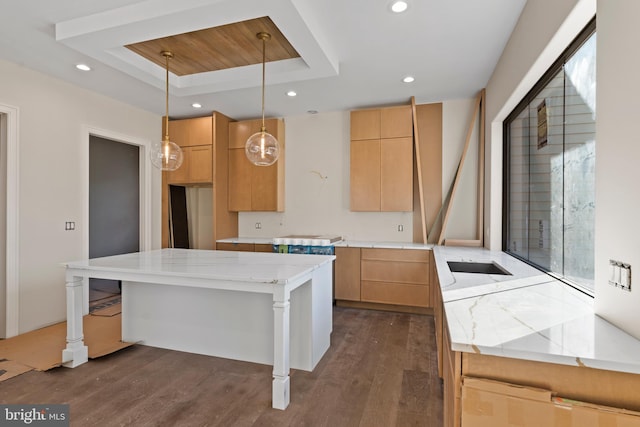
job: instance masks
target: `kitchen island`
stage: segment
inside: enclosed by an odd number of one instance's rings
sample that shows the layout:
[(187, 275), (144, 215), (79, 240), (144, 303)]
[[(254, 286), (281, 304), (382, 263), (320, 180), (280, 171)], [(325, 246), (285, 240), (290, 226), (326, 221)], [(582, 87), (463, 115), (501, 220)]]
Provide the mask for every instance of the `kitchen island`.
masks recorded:
[(87, 361), (87, 348), (83, 342), (82, 316), (88, 313), (88, 278), (122, 280), (122, 340), (147, 345), (232, 359), (273, 365), (272, 396), (274, 409), (286, 409), (290, 399), (290, 368), (312, 371), (329, 347), (332, 328), (332, 263), (334, 256), (215, 251), (176, 249), (164, 249), (66, 263), (67, 315), (67, 345), (62, 357), (64, 366), (75, 367)]

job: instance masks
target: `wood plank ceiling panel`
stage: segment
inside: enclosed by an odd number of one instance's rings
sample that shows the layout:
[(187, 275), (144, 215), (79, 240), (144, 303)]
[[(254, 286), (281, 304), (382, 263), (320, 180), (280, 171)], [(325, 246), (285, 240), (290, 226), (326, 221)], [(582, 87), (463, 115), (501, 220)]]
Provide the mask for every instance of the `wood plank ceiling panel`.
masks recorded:
[(188, 75), (262, 63), (262, 41), (256, 37), (257, 32), (265, 31), (272, 35), (266, 46), (266, 62), (296, 58), (300, 56), (269, 17), (263, 17), (192, 32), (126, 45), (125, 47), (165, 69), (165, 58), (161, 55), (162, 51), (171, 51), (174, 55), (169, 64), (170, 71), (179, 76)]

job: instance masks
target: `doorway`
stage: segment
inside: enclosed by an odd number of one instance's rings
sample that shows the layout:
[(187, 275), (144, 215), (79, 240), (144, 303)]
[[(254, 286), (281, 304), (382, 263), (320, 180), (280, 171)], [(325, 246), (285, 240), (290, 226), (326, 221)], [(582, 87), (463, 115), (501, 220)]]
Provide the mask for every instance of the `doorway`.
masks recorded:
[(1, 211), (0, 227), (2, 234), (0, 238), (2, 248), (0, 252), (0, 294), (3, 294), (0, 298), (0, 338), (7, 338), (18, 335), (19, 327), (19, 272), (18, 227), (18, 212), (19, 208), (18, 197), (18, 134), (19, 111), (17, 107), (0, 104), (0, 168), (1, 192), (0, 199), (2, 204)]
[(0, 280), (0, 307), (2, 307), (2, 314), (0, 317), (0, 338), (6, 338), (7, 320), (7, 315), (6, 310), (8, 302), (7, 297), (6, 264), (6, 219), (7, 200), (6, 188), (7, 170), (6, 166), (7, 138), (7, 116), (0, 111), (0, 244), (0, 276), (5, 280)]
[[(108, 256), (140, 251), (140, 147), (90, 134), (89, 141), (89, 258)], [(119, 301), (120, 285), (118, 281), (99, 279), (89, 279), (89, 297), (91, 309), (105, 306)]]

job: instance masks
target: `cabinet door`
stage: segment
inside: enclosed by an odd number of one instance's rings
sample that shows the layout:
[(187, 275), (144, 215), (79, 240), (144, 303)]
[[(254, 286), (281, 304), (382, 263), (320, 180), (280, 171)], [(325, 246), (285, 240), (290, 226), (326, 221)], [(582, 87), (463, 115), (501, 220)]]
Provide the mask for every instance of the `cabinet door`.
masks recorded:
[(189, 182), (190, 168), (190, 155), (188, 147), (182, 147), (183, 153), (183, 162), (179, 168), (174, 171), (167, 172), (167, 179), (169, 183), (174, 184), (184, 184)]
[(390, 107), (381, 109), (380, 128), (380, 138), (384, 139), (388, 138), (413, 137), (413, 122), (411, 106), (407, 105), (403, 106)]
[(232, 122), (229, 125), (229, 148), (240, 148), (244, 149), (247, 140), (252, 135), (260, 130), (261, 120), (244, 120), (246, 121)]
[(229, 163), (229, 211), (284, 211), (284, 122), (280, 119), (265, 119), (265, 129), (280, 142), (280, 159), (273, 165), (265, 167), (252, 165), (246, 157), (244, 149), (246, 141), (252, 134), (260, 131), (262, 124), (262, 119), (250, 120), (230, 123), (229, 134), (230, 138)]
[(229, 176), (228, 185), (229, 191), (228, 195), (229, 199), (229, 211), (251, 211), (251, 187), (252, 183), (251, 168), (251, 164), (247, 159), (245, 154), (244, 147), (229, 149)]
[(413, 142), (412, 138), (395, 138), (380, 140), (380, 211), (413, 211)]
[(380, 145), (380, 140), (355, 140), (351, 141), (350, 158), (350, 207), (351, 211), (380, 211)]
[(188, 147), (184, 150), (188, 150), (189, 164), (190, 168), (189, 173), (189, 181), (192, 183), (212, 183), (212, 146), (210, 145)]
[(335, 264), (335, 286), (334, 295), (335, 299), (339, 300), (360, 301), (360, 248), (349, 248), (335, 247), (335, 253), (336, 257)]
[(372, 109), (370, 110), (356, 110), (351, 112), (350, 117), (351, 140), (359, 140), (378, 139), (380, 138), (381, 118), (381, 114), (379, 109)]
[[(169, 132), (170, 140), (182, 147), (205, 145), (212, 145), (212, 118), (208, 115), (207, 117), (193, 118), (189, 119), (171, 120), (169, 122)], [(163, 136), (165, 123), (163, 119)]]
[(251, 209), (254, 211), (278, 211), (278, 196), (277, 192), (278, 178), (277, 163), (270, 166), (260, 166), (250, 165), (251, 173)]
[(183, 163), (177, 170), (169, 172), (167, 176), (169, 183), (184, 184), (212, 183), (212, 145), (205, 146), (182, 147), (183, 155)]

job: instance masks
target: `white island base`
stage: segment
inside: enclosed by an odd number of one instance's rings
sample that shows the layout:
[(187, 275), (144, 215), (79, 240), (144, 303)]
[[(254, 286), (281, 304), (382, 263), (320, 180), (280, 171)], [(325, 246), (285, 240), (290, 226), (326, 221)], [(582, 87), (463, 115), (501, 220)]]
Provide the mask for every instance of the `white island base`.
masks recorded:
[(285, 410), (290, 400), (289, 368), (312, 371), (329, 347), (332, 328), (332, 256), (205, 251), (167, 249), (95, 259), (67, 264), (67, 278), (68, 326), (67, 347), (63, 352), (64, 366), (74, 367), (87, 361), (87, 348), (83, 344), (82, 315), (88, 311), (88, 277), (122, 280), (122, 335), (123, 341), (250, 362), (273, 365), (272, 407)]

